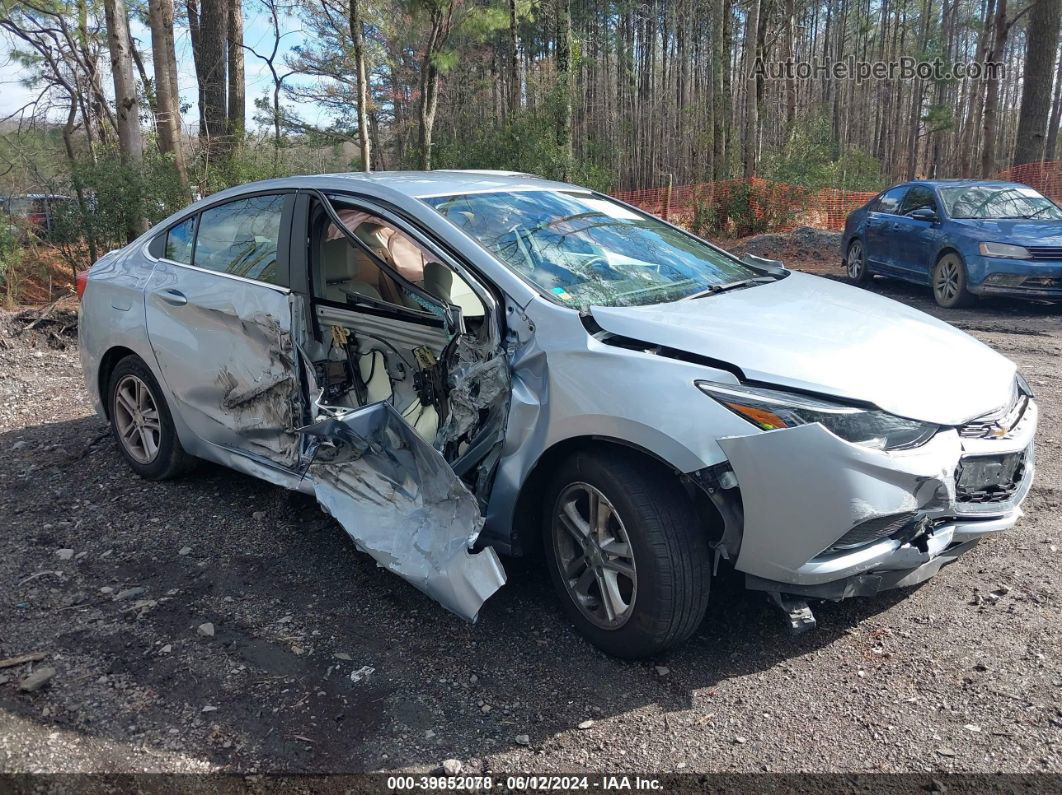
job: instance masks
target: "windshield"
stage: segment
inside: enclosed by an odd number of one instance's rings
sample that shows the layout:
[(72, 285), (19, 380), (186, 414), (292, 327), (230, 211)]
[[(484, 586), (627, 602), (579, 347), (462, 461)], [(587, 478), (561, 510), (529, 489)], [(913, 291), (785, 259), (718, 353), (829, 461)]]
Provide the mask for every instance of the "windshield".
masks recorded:
[(760, 272), (676, 229), (604, 197), (577, 191), (525, 191), (455, 195), (423, 199), (482, 245), (489, 252), (559, 303), (577, 308), (592, 306), (624, 306), (669, 302), (764, 275)]
[(1021, 186), (1003, 186), (975, 185), (960, 187), (947, 187), (940, 190), (949, 215), (953, 218), (982, 219), (1039, 219), (1062, 220), (1062, 210), (1050, 200), (1032, 188)]

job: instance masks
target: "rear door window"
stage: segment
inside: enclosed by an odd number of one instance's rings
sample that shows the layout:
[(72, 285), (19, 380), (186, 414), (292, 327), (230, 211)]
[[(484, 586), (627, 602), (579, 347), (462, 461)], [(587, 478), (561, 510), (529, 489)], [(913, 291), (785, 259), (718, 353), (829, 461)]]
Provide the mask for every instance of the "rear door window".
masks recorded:
[(168, 230), (165, 237), (164, 258), (182, 264), (191, 264), (196, 216), (192, 216)]
[(893, 214), (897, 214), (902, 200), (907, 190), (907, 186), (900, 186), (886, 191), (880, 198), (875, 209), (878, 212)]
[(205, 210), (201, 213), (199, 225), (195, 238), (193, 265), (201, 268), (283, 286), (286, 279), (278, 265), (278, 253), (281, 235), (281, 227), (288, 195), (280, 195), (258, 196), (231, 202)]

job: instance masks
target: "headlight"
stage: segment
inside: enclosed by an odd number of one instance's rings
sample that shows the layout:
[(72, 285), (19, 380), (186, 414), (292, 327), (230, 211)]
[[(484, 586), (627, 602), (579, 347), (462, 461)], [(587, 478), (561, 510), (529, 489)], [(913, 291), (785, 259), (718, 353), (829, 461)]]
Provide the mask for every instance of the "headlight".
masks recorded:
[(1029, 259), (1031, 255), (1025, 247), (1016, 245), (994, 242), (982, 242), (979, 246), (979, 250), (981, 255), (989, 257), (997, 257), (1015, 259)]
[(913, 448), (925, 443), (938, 431), (938, 426), (899, 417), (880, 410), (849, 406), (799, 394), (759, 387), (739, 386), (703, 381), (697, 381), (695, 386), (730, 410), (763, 430), (774, 430), (806, 424), (819, 423), (844, 440), (873, 449), (892, 450)]

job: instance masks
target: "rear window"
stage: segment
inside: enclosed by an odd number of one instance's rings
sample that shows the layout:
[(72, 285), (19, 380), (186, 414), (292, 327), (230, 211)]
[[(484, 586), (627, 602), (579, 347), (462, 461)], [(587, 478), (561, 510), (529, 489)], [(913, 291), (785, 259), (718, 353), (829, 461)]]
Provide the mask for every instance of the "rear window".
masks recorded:
[(167, 230), (164, 251), (164, 257), (169, 260), (184, 264), (191, 264), (191, 256), (196, 216), (194, 216)]
[(196, 237), (193, 264), (197, 267), (275, 284), (280, 284), (277, 262), (281, 223), (287, 195), (259, 196), (227, 203), (202, 212)]

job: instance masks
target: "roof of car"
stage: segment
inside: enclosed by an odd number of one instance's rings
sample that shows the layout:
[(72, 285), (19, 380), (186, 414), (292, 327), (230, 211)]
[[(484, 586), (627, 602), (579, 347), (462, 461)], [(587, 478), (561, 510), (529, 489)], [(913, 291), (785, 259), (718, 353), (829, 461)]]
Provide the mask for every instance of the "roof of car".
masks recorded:
[(1017, 186), (1020, 184), (1006, 181), (983, 179), (932, 179), (930, 180), (913, 180), (901, 184), (904, 185), (923, 185), (941, 187), (957, 187), (977, 185), (981, 185), (993, 187), (1008, 187)]
[(476, 192), (578, 189), (576, 186), (515, 171), (476, 170), (456, 170), (441, 169), (429, 171), (401, 171), (355, 172), (317, 175), (313, 177), (291, 178), (301, 184), (308, 180), (348, 180), (367, 181), (402, 193), (414, 198), (418, 198)]

